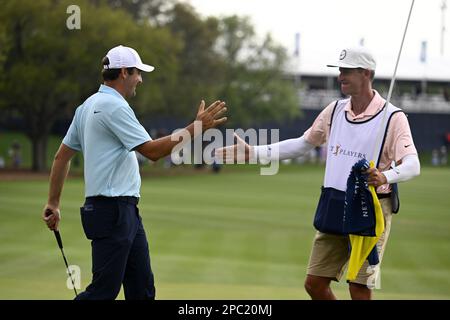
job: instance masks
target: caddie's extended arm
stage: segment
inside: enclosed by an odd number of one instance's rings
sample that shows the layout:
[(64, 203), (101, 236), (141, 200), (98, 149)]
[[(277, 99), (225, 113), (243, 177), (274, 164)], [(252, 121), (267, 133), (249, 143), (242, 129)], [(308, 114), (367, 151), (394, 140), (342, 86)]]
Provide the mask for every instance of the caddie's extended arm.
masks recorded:
[(305, 154), (314, 148), (315, 146), (306, 141), (307, 140), (302, 136), (298, 138), (285, 140), (274, 144), (257, 146), (253, 146), (252, 155), (250, 156), (256, 156), (258, 160), (266, 161), (275, 160), (280, 160), (296, 158)]
[(401, 164), (389, 170), (382, 172), (385, 175), (387, 182), (391, 184), (394, 183), (407, 181), (420, 174), (420, 164), (418, 156), (415, 154), (409, 154), (401, 159)]

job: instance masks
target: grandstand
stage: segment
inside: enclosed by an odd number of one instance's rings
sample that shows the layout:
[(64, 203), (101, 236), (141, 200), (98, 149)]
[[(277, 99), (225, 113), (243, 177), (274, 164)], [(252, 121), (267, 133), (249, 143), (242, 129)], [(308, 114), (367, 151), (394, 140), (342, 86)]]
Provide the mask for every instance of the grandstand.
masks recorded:
[[(417, 149), (423, 152), (427, 152), (445, 145), (449, 147), (447, 137), (450, 132), (450, 59), (436, 58), (424, 63), (405, 60), (404, 68), (399, 68), (391, 102), (404, 110), (408, 117)], [(331, 101), (342, 98), (337, 80), (337, 69), (312, 64), (308, 67), (302, 67), (291, 65), (292, 69), (287, 72), (288, 78), (294, 82), (298, 90), (300, 105), (302, 112), (302, 117), (287, 126), (283, 126), (280, 139), (297, 136), (307, 129), (318, 114)], [(393, 72), (386, 69), (377, 70), (373, 86), (382, 96), (386, 97)]]

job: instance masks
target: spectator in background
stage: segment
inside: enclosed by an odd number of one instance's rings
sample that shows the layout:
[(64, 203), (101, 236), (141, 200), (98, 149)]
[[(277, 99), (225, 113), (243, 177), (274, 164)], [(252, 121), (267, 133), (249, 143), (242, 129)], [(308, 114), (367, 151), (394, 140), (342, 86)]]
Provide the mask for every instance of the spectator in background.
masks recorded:
[(449, 102), (450, 100), (450, 95), (448, 89), (449, 88), (444, 88), (443, 90), (443, 94), (445, 101)]
[(448, 156), (447, 149), (447, 148), (444, 144), (440, 149), (440, 165), (445, 166), (447, 165)]
[(432, 151), (431, 162), (432, 166), (439, 166), (440, 162), (439, 155), (439, 151), (437, 149), (433, 149)]
[(322, 146), (320, 152), (321, 150), (320, 157), (320, 162), (321, 164), (325, 164), (326, 163), (327, 153), (327, 148), (326, 146)]
[(21, 144), (16, 140), (14, 140), (9, 151), (9, 154), (12, 159), (12, 166), (14, 169), (18, 169), (21, 165), (22, 160), (21, 151)]
[(216, 162), (218, 161), (214, 161), (212, 165), (212, 169), (213, 173), (219, 173), (221, 169), (221, 165), (218, 163)]
[(416, 97), (420, 96), (422, 93), (422, 88), (421, 84), (417, 84), (415, 88), (415, 93)]
[[(171, 168), (173, 164), (171, 159), (171, 155), (169, 154), (164, 158), (163, 165), (164, 168), (167, 169)], [(168, 131), (164, 128), (160, 128), (162, 129), (158, 129), (156, 134), (158, 139), (159, 138), (160, 138), (168, 135)]]

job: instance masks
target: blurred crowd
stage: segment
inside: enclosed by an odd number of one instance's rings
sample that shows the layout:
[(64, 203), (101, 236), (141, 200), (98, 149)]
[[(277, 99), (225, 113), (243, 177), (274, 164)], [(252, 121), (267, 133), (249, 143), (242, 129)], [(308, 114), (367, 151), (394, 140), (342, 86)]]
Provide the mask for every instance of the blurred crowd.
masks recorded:
[(3, 157), (3, 155), (0, 155), (0, 169), (5, 168), (7, 165), (7, 161), (9, 160), (13, 169), (17, 169), (21, 167), (22, 163), (22, 147), (20, 143), (16, 140), (14, 140), (8, 150), (8, 160)]

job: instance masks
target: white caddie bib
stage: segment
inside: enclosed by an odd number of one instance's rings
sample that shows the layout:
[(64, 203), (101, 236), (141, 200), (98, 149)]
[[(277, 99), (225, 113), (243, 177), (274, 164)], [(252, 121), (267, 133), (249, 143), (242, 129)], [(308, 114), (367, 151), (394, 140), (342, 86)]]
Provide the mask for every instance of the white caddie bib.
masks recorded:
[(381, 146), (376, 146), (376, 154), (372, 155), (375, 159), (370, 159), (380, 129), (383, 133), (383, 137), (385, 137), (390, 118), (396, 112), (402, 110), (390, 104), (383, 124), (383, 116), (384, 108), (371, 118), (365, 121), (359, 122), (350, 121), (347, 117), (347, 113), (344, 109), (350, 99), (337, 101), (333, 112), (329, 139), (327, 146), (327, 157), (324, 181), (324, 188), (330, 187), (345, 192), (346, 188), (347, 179), (351, 171), (352, 166), (363, 157), (369, 161), (374, 160), (377, 165), (384, 142), (384, 138)]

